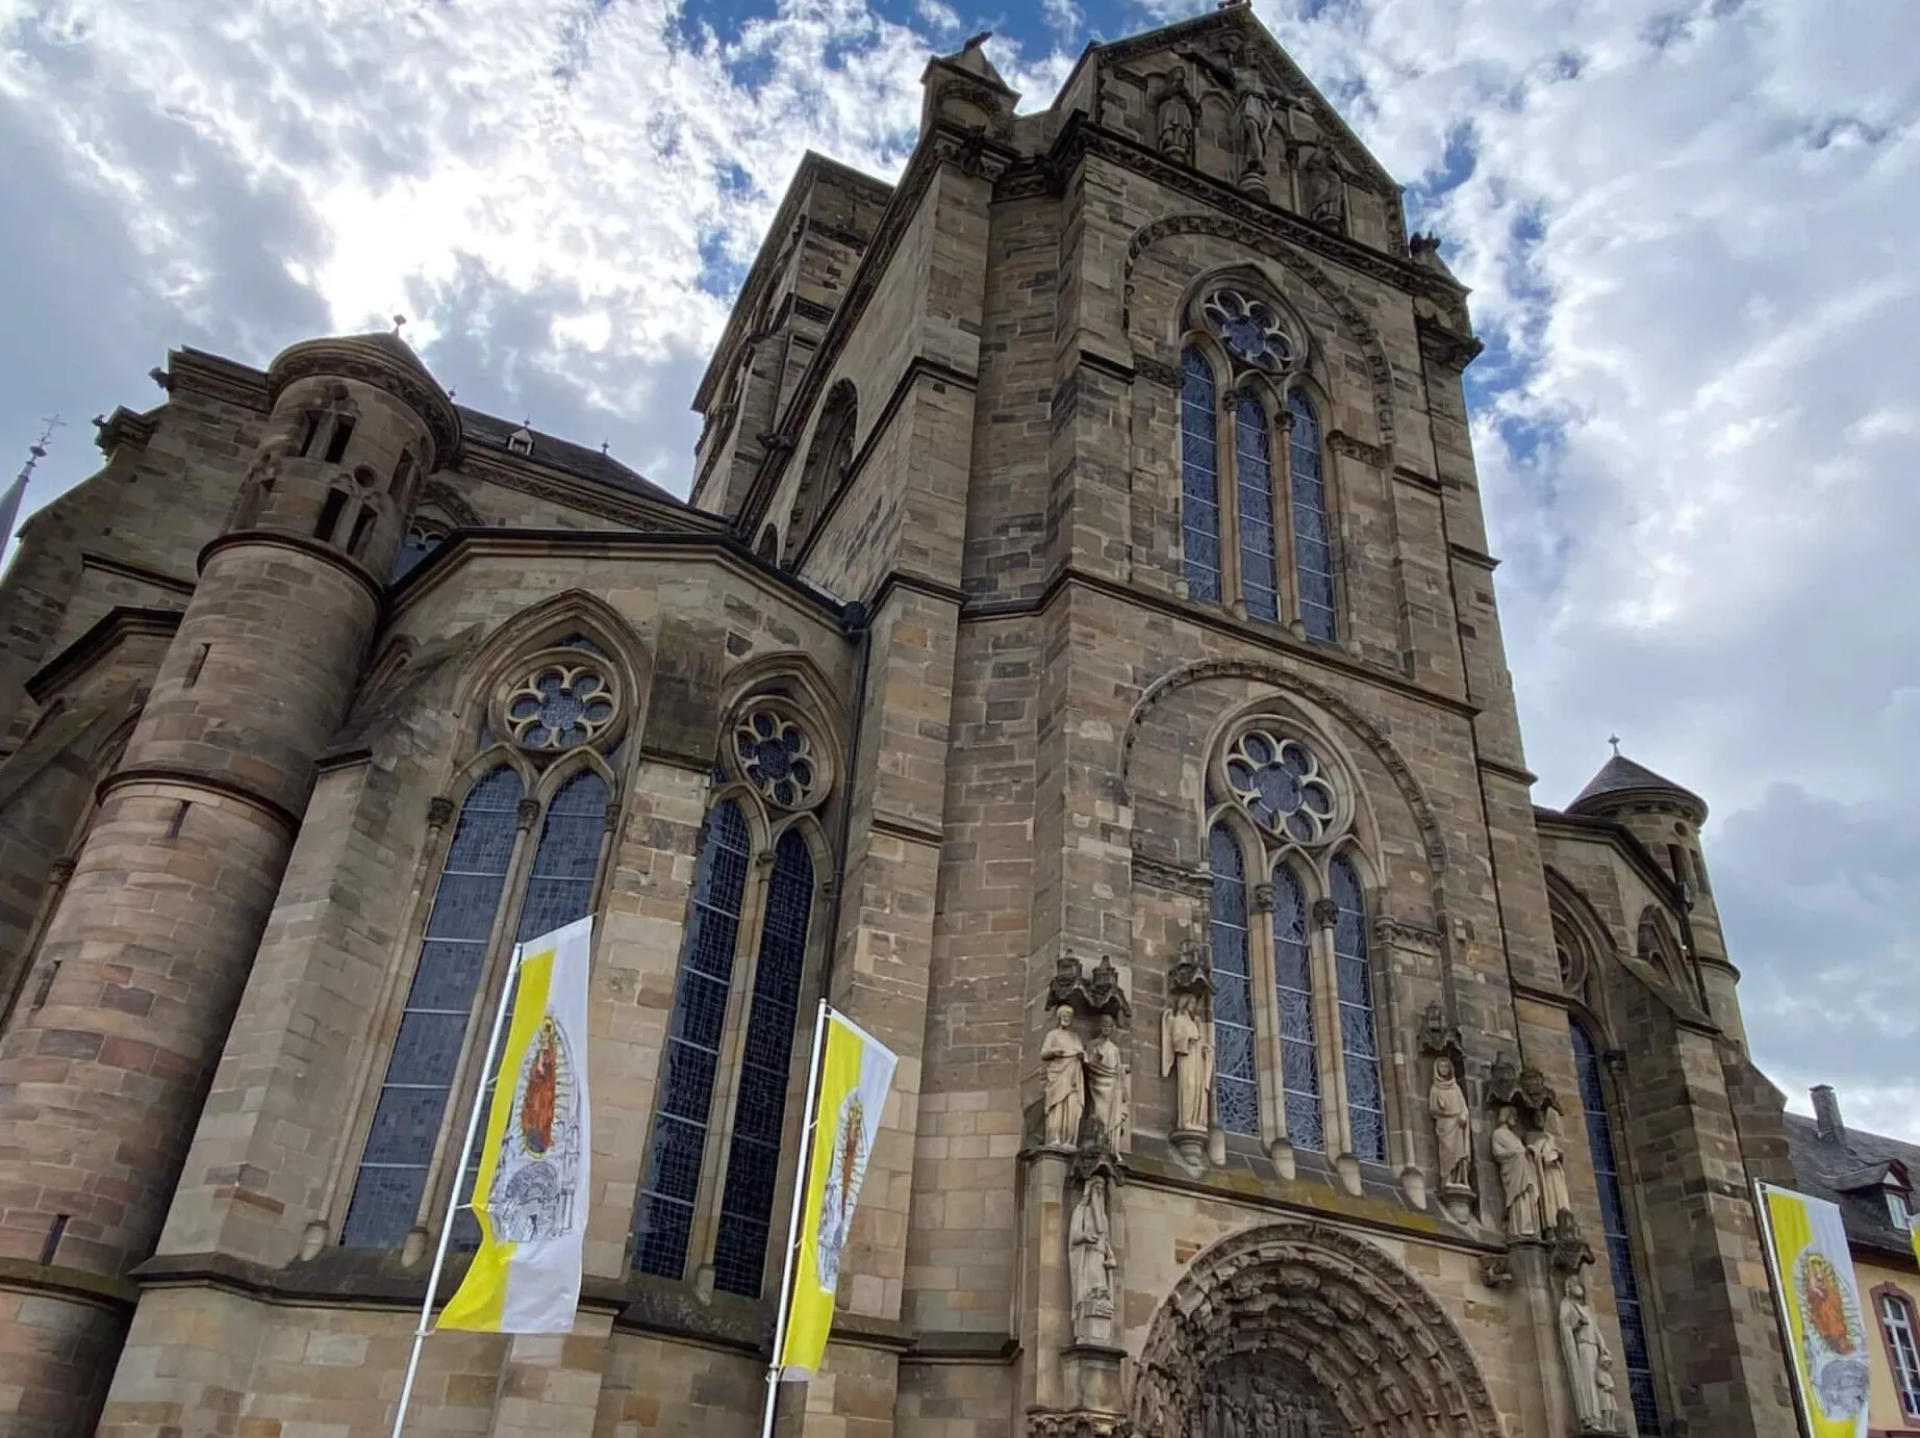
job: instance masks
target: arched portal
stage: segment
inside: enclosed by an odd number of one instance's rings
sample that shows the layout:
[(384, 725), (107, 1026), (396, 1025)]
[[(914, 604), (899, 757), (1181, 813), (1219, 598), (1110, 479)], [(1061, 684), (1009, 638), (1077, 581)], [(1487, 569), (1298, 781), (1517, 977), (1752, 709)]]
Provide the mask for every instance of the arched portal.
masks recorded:
[(1372, 1244), (1321, 1224), (1268, 1224), (1230, 1236), (1198, 1256), (1152, 1320), (1136, 1371), (1131, 1407), (1134, 1432), (1146, 1438), (1395, 1438), (1414, 1432), (1453, 1438), (1500, 1438), (1501, 1426), (1472, 1356), (1452, 1323), (1416, 1280)]

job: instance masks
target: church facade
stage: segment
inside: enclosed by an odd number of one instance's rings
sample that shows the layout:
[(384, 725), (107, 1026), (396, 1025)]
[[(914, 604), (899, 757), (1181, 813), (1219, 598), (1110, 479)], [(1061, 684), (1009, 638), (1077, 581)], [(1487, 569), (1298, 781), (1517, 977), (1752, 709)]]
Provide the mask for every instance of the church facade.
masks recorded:
[[(448, 1194), (472, 1174), (460, 1138), (513, 943), (593, 915), (591, 1188), (582, 1304), (569, 1337), (431, 1336), (407, 1432), (589, 1438), (756, 1433), (801, 1129), (811, 1015), (823, 997), (901, 1056), (841, 1266), (837, 1320), (822, 1372), (782, 1391), (779, 1428), (824, 1438), (1204, 1438), (1795, 1433), (1749, 1185), (1792, 1181), (1778, 1092), (1751, 1066), (1700, 841), (1701, 799), (1618, 754), (1564, 811), (1535, 806), (1504, 659), (1461, 377), (1480, 345), (1434, 239), (1406, 233), (1399, 189), (1243, 6), (1089, 50), (1051, 105), (1028, 114), (977, 47), (928, 63), (921, 141), (893, 186), (809, 156), (787, 195), (694, 400), (706, 422), (684, 503), (600, 453), (462, 408), (396, 335), (296, 343), (262, 370), (189, 349), (168, 357), (160, 406), (100, 421), (103, 470), (32, 517), (0, 600), (0, 1429), (19, 1438), (371, 1438), (388, 1433)], [(453, 1233), (449, 1292), (473, 1240), (468, 1218)]]

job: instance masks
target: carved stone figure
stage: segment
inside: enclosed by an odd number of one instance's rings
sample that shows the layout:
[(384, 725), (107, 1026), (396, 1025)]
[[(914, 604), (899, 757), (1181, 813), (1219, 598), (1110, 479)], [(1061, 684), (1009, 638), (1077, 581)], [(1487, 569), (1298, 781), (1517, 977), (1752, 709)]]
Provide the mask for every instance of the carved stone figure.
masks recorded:
[(1086, 1105), (1086, 1049), (1073, 1027), (1074, 1010), (1062, 1004), (1056, 1011), (1056, 1028), (1050, 1029), (1041, 1045), (1041, 1057), (1044, 1073), (1044, 1141), (1048, 1146), (1069, 1147), (1075, 1146)]
[(1612, 1355), (1603, 1344), (1599, 1352), (1596, 1374), (1596, 1393), (1600, 1424), (1604, 1432), (1618, 1433), (1623, 1431), (1622, 1417), (1618, 1404)]
[(1177, 993), (1162, 1019), (1162, 1051), (1163, 1075), (1175, 1078), (1175, 1131), (1205, 1133), (1211, 1122), (1214, 1063), (1210, 1027), (1199, 1012), (1198, 996), (1192, 993)]
[(1106, 1342), (1111, 1335), (1111, 1324), (1115, 1311), (1111, 1280), (1117, 1264), (1111, 1242), (1108, 1206), (1108, 1179), (1098, 1173), (1087, 1180), (1071, 1215), (1069, 1238), (1069, 1264), (1075, 1336), (1083, 1341)]
[[(1619, 1426), (1618, 1409), (1611, 1396), (1611, 1357), (1587, 1299), (1583, 1281), (1573, 1276), (1566, 1281), (1558, 1315), (1563, 1354), (1576, 1416), (1584, 1433), (1615, 1433)], [(1608, 1397), (1603, 1404), (1602, 1371), (1606, 1374)]]
[(1315, 223), (1337, 228), (1345, 222), (1344, 177), (1337, 162), (1324, 147), (1315, 147), (1302, 169), (1304, 211), (1308, 218)]
[(1185, 69), (1175, 68), (1166, 74), (1166, 90), (1157, 109), (1157, 136), (1160, 150), (1169, 157), (1183, 163), (1192, 163), (1198, 107), (1188, 88)]
[(1466, 1097), (1455, 1075), (1452, 1059), (1442, 1057), (1435, 1060), (1429, 1095), (1429, 1111), (1435, 1127), (1440, 1182), (1444, 1188), (1469, 1187), (1472, 1161), (1471, 1124)]
[(1499, 1169), (1507, 1234), (1512, 1238), (1534, 1238), (1540, 1234), (1538, 1180), (1528, 1149), (1516, 1130), (1516, 1115), (1512, 1106), (1502, 1106), (1498, 1111), (1490, 1142), (1492, 1155)]
[(1124, 1148), (1128, 1122), (1127, 1067), (1120, 1047), (1114, 1038), (1115, 1024), (1112, 1015), (1100, 1016), (1097, 1036), (1087, 1049), (1084, 1064), (1086, 1073), (1091, 1113), (1100, 1124), (1108, 1143), (1117, 1149)]
[(1564, 1155), (1558, 1140), (1558, 1114), (1549, 1108), (1545, 1112), (1542, 1128), (1527, 1140), (1529, 1158), (1535, 1172), (1538, 1186), (1542, 1230), (1549, 1230), (1555, 1226), (1561, 1214), (1572, 1211), (1564, 1164)]

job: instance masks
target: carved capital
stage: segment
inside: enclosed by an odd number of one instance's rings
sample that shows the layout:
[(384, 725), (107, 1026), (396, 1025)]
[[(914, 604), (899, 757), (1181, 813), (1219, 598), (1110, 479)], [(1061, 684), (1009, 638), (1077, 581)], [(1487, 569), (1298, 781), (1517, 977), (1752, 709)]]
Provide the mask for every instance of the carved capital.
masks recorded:
[(1385, 467), (1387, 460), (1385, 452), (1378, 447), (1336, 430), (1328, 435), (1328, 446), (1335, 453), (1375, 467)]
[(516, 813), (516, 824), (521, 831), (530, 830), (539, 818), (540, 808), (538, 801), (531, 799), (524, 799), (519, 802)]
[(72, 857), (63, 857), (53, 861), (49, 870), (49, 881), (56, 886), (64, 886), (70, 881), (76, 869), (76, 859)]
[(427, 809), (427, 823), (431, 829), (442, 829), (453, 817), (454, 807), (452, 800), (444, 796), (436, 796), (430, 800)]
[(613, 801), (605, 804), (603, 819), (604, 827), (607, 832), (612, 832), (617, 829), (623, 808), (618, 801)]
[(1314, 922), (1322, 928), (1332, 928), (1338, 920), (1339, 908), (1333, 899), (1323, 897), (1315, 900), (1311, 910)]
[(1254, 884), (1252, 894), (1252, 905), (1255, 912), (1262, 913), (1271, 913), (1275, 905), (1275, 886), (1269, 881)]
[(1182, 374), (1176, 366), (1136, 353), (1134, 357), (1134, 368), (1136, 377), (1168, 388), (1179, 388), (1182, 382)]
[(1480, 1261), (1480, 1279), (1483, 1285), (1491, 1289), (1498, 1290), (1511, 1286), (1516, 1278), (1508, 1254), (1484, 1255)]

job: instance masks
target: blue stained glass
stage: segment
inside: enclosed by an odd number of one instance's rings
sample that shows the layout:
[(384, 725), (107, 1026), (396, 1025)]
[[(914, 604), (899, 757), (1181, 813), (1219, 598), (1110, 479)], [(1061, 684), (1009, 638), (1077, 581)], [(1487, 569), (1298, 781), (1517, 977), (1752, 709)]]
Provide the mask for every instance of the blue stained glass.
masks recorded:
[(1210, 939), (1214, 1001), (1216, 1109), (1219, 1123), (1226, 1132), (1257, 1135), (1259, 1130), (1258, 1098), (1252, 1019), (1253, 1010), (1245, 869), (1239, 845), (1228, 826), (1216, 824), (1210, 835), (1212, 886)]
[(723, 1029), (749, 858), (749, 832), (744, 818), (736, 804), (726, 801), (710, 814), (697, 868), (667, 1044), (656, 1101), (651, 1148), (633, 1226), (633, 1267), (638, 1271), (677, 1279), (683, 1277), (709, 1122), (719, 1043)]
[(1360, 1160), (1384, 1162), (1387, 1156), (1383, 1092), (1374, 1025), (1374, 1005), (1369, 970), (1364, 898), (1358, 872), (1345, 854), (1334, 857), (1329, 868), (1330, 891), (1336, 908), (1334, 931), (1336, 983), (1353, 1152)]
[(1182, 521), (1186, 579), (1190, 597), (1218, 601), (1221, 591), (1220, 520), (1215, 419), (1216, 385), (1210, 364), (1198, 350), (1190, 347), (1183, 354), (1184, 379), (1181, 397)]
[(1319, 1152), (1325, 1150), (1315, 1039), (1307, 909), (1303, 888), (1293, 870), (1283, 864), (1274, 870), (1273, 938), (1280, 1026), (1282, 1077), (1289, 1141), (1298, 1148)]
[(1276, 553), (1268, 421), (1262, 405), (1252, 396), (1242, 396), (1236, 410), (1236, 464), (1242, 593), (1250, 617), (1274, 622), (1278, 617)]
[(1297, 388), (1288, 394), (1287, 405), (1292, 421), (1289, 449), (1296, 577), (1301, 620), (1309, 637), (1331, 641), (1335, 636), (1334, 591), (1319, 426), (1310, 400)]
[(789, 830), (777, 844), (756, 968), (714, 1255), (715, 1288), (749, 1297), (759, 1295), (779, 1166), (780, 1146), (814, 885), (814, 870), (805, 842), (797, 832)]
[(1661, 1432), (1656, 1388), (1642, 1305), (1638, 1296), (1634, 1256), (1607, 1109), (1606, 1091), (1597, 1052), (1586, 1029), (1576, 1022), (1569, 1033), (1602, 1215), (1604, 1236), (1624, 1352), (1621, 1361), (1638, 1434), (1655, 1436)]
[(471, 1018), (490, 935), (513, 854), (522, 784), (514, 770), (502, 765), (481, 778), (467, 794), (437, 885), (419, 956), (341, 1233), (343, 1246), (397, 1248), (415, 1222), (459, 1055)]

